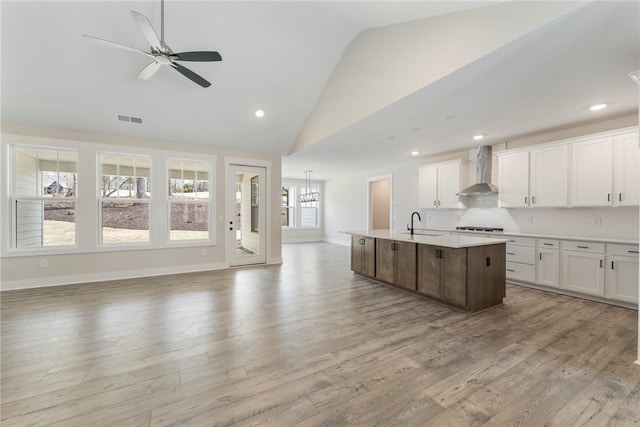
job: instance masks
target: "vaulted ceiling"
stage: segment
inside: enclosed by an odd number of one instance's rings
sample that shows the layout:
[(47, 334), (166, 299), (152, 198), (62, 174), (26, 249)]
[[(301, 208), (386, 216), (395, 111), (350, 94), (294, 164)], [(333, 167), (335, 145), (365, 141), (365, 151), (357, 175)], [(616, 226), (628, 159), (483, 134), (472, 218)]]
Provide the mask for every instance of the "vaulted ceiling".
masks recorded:
[[(366, 2), (167, 1), (165, 7), (165, 39), (174, 51), (218, 50), (224, 61), (213, 63), (182, 63), (213, 83), (204, 90), (167, 66), (146, 82), (135, 77), (149, 61), (144, 56), (92, 42), (79, 36), (87, 34), (144, 50), (149, 47), (129, 13), (131, 9), (146, 15), (159, 33), (160, 1), (1, 2), (2, 36), (2, 122), (148, 138), (283, 155), (283, 176), (302, 178), (304, 170), (314, 169), (314, 178), (328, 179), (356, 169), (375, 169), (391, 162), (407, 161), (413, 149), (425, 155), (474, 147), (473, 134), (485, 134), (487, 143), (501, 142), (519, 135), (638, 111), (638, 89), (626, 74), (640, 68), (639, 3), (634, 1), (556, 2), (471, 2), (415, 1)], [(143, 118), (142, 125), (118, 121), (118, 113)], [(595, 113), (587, 108), (594, 103), (609, 103), (608, 109)], [(258, 120), (253, 112), (262, 108), (266, 115)]]

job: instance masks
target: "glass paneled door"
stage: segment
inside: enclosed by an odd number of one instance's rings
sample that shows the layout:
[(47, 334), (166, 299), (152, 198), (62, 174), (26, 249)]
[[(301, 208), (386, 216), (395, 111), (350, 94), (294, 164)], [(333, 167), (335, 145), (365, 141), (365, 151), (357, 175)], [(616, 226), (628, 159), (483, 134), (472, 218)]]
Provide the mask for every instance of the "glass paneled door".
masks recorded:
[(225, 221), (227, 257), (230, 266), (234, 266), (265, 263), (266, 259), (265, 249), (266, 245), (266, 197), (265, 168), (259, 167), (230, 164), (227, 172), (226, 209), (226, 223)]

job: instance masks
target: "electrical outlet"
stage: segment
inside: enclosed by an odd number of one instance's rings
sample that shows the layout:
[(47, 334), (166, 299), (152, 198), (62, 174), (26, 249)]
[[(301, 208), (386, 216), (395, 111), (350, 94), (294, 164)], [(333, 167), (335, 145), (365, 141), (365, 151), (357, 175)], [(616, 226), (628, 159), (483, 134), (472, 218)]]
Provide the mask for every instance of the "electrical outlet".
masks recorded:
[(48, 268), (48, 260), (46, 259), (42, 259), (40, 263), (40, 267), (43, 268)]

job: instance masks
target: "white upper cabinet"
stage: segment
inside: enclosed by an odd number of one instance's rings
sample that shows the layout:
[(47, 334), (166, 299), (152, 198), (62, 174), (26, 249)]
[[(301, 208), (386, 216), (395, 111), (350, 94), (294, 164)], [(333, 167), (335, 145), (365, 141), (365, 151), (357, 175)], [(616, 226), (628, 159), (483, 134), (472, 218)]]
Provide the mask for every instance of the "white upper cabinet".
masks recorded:
[(499, 156), (498, 184), (499, 194), (499, 201), (500, 207), (508, 208), (521, 207), (529, 207), (529, 151), (520, 151)]
[(613, 147), (614, 158), (613, 163), (613, 206), (636, 206), (640, 204), (640, 193), (639, 186), (640, 174), (638, 173), (639, 165), (639, 148), (638, 131), (614, 136)]
[(569, 152), (569, 146), (565, 144), (538, 149), (534, 149), (530, 151), (530, 187), (529, 202), (531, 207), (566, 207), (568, 203)]
[(420, 208), (458, 208), (462, 206), (457, 195), (467, 184), (467, 170), (466, 163), (461, 160), (430, 165), (419, 168), (418, 199)]
[(571, 190), (571, 206), (611, 206), (613, 201), (612, 188), (613, 164), (613, 137), (603, 137), (571, 143), (571, 152), (572, 181)]

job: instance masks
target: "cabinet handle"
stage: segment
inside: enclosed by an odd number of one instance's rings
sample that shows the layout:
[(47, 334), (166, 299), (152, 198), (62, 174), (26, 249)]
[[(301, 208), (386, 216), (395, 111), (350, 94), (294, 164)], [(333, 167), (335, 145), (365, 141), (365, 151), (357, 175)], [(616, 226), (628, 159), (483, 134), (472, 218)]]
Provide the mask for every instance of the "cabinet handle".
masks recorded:
[(535, 196), (532, 196), (532, 203), (535, 204), (536, 203), (535, 200)]
[(524, 202), (525, 204), (529, 203), (526, 201), (528, 201), (528, 197), (526, 196), (525, 195)]
[(586, 249), (590, 248), (588, 247), (590, 246), (584, 246), (578, 245), (577, 248)]
[(607, 196), (607, 200), (610, 201), (611, 201), (611, 193), (608, 193)]
[(515, 270), (511, 269), (505, 269), (509, 272), (515, 272)]
[(614, 270), (614, 261), (611, 261), (611, 269)]
[(622, 199), (622, 193), (619, 193), (619, 200), (621, 203)]
[(539, 253), (539, 259), (542, 260), (542, 253)]
[(549, 243), (543, 243), (543, 245), (548, 246), (552, 246), (555, 244)]
[(604, 260), (600, 259), (600, 268), (603, 268), (603, 261)]
[(515, 255), (515, 253), (511, 252), (506, 252), (506, 254), (511, 255)]
[(629, 253), (637, 254), (640, 253), (639, 251), (632, 250), (628, 250), (628, 254)]

